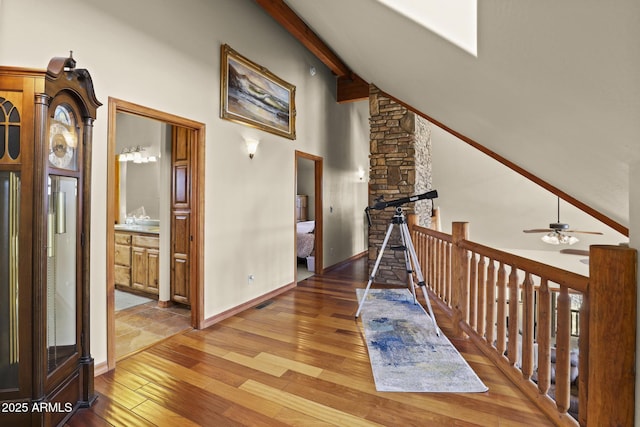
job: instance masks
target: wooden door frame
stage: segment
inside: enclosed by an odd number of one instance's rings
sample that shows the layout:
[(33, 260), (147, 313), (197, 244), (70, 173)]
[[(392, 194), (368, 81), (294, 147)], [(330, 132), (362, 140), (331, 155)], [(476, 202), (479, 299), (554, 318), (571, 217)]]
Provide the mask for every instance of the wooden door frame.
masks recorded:
[[(320, 274), (324, 271), (323, 252), (323, 206), (322, 202), (323, 198), (322, 192), (323, 172), (323, 158), (311, 154), (296, 150), (295, 153), (295, 183), (297, 188), (298, 170), (298, 161), (301, 159), (306, 159), (314, 162), (314, 204), (315, 208), (314, 212), (315, 218), (315, 268), (313, 273)], [(294, 191), (294, 259), (294, 276), (297, 283), (297, 241), (295, 233), (295, 224), (297, 219), (295, 205), (295, 201), (296, 191)]]
[(106, 232), (107, 254), (106, 258), (107, 298), (107, 370), (114, 369), (116, 364), (115, 355), (115, 233), (114, 227), (116, 216), (114, 205), (116, 192), (115, 186), (116, 154), (116, 121), (117, 113), (126, 113), (163, 122), (172, 126), (187, 128), (193, 135), (193, 166), (191, 174), (192, 182), (191, 186), (193, 205), (193, 238), (192, 246), (190, 291), (192, 296), (191, 307), (191, 325), (198, 330), (204, 323), (204, 300), (203, 296), (204, 272), (204, 169), (205, 147), (205, 124), (122, 100), (109, 97), (108, 104), (108, 126), (107, 139), (108, 147), (107, 170), (107, 211)]

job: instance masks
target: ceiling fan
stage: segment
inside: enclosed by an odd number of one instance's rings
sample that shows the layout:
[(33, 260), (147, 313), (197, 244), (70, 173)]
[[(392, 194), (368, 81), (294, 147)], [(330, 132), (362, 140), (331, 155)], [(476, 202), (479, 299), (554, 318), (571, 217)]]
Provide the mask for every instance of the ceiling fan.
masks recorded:
[(540, 239), (546, 243), (557, 245), (564, 244), (573, 245), (580, 240), (574, 236), (565, 233), (578, 233), (598, 235), (602, 235), (604, 233), (593, 231), (587, 231), (571, 230), (568, 224), (560, 222), (560, 199), (558, 196), (557, 203), (557, 222), (549, 224), (549, 228), (543, 229), (536, 229), (522, 230), (526, 233), (547, 233)]

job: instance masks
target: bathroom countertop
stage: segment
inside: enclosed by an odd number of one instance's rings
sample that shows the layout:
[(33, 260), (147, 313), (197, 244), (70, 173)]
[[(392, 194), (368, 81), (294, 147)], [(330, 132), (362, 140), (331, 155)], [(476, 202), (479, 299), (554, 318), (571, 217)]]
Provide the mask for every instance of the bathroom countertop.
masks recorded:
[(136, 232), (140, 233), (159, 234), (160, 230), (160, 226), (152, 226), (133, 224), (116, 224), (113, 228), (117, 231)]

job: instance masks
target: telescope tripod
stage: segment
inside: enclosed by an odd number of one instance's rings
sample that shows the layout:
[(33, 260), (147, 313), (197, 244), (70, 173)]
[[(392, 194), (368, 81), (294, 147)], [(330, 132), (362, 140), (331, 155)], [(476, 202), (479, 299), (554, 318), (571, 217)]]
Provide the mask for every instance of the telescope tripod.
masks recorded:
[(440, 336), (440, 331), (433, 313), (429, 297), (426, 290), (426, 284), (418, 261), (417, 256), (408, 227), (405, 216), (401, 207), (397, 207), (384, 239), (369, 280), (361, 300), (355, 317), (358, 318), (366, 299), (369, 290), (374, 280), (389, 239), (395, 225), (399, 225), (402, 246), (392, 247), (395, 250), (403, 250), (406, 267), (409, 278), (408, 285), (413, 296), (414, 303), (417, 304), (416, 294), (415, 289), (416, 285), (413, 278), (414, 270), (418, 281), (417, 284), (421, 289), (425, 299), (428, 312), (435, 327), (437, 335)]

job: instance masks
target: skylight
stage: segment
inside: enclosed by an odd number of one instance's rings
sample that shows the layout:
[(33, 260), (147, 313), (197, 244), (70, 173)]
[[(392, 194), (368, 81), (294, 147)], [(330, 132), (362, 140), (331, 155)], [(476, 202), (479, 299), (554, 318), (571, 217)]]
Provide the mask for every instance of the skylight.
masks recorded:
[(432, 31), (473, 55), (477, 57), (477, 0), (389, 0), (376, 0), (379, 2), (410, 19), (422, 26)]

